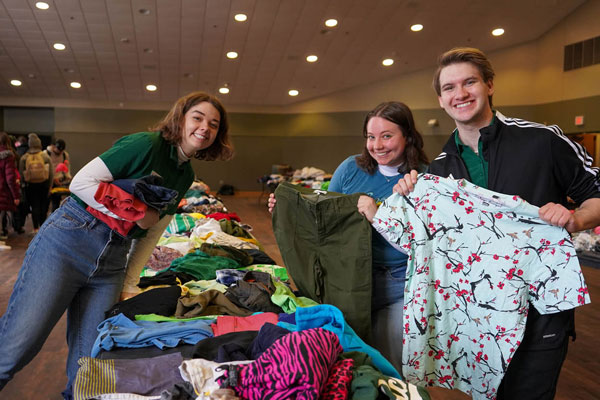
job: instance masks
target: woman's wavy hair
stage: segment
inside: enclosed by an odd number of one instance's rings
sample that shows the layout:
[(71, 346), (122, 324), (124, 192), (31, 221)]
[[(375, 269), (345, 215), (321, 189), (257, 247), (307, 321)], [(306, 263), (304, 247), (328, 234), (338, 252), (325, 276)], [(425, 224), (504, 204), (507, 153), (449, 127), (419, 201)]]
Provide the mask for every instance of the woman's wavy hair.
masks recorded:
[[(406, 173), (413, 169), (420, 170), (423, 164), (428, 164), (428, 159), (423, 149), (424, 144), (422, 136), (416, 129), (412, 113), (407, 105), (401, 102), (391, 101), (382, 103), (377, 106), (371, 111), (366, 116), (363, 127), (363, 136), (367, 139), (367, 125), (371, 118), (376, 117), (380, 117), (398, 125), (406, 141), (406, 145), (403, 154), (402, 164), (399, 168), (399, 173)], [(359, 167), (370, 174), (374, 174), (378, 167), (377, 161), (370, 155), (365, 142), (365, 146), (361, 155), (356, 158), (356, 162)]]
[(220, 120), (217, 135), (212, 145), (205, 149), (199, 150), (195, 153), (194, 158), (207, 161), (220, 160), (230, 160), (233, 156), (233, 147), (230, 141), (228, 132), (229, 128), (227, 113), (221, 102), (215, 97), (207, 93), (198, 91), (189, 94), (178, 99), (169, 112), (158, 124), (150, 128), (152, 131), (160, 131), (163, 137), (170, 143), (174, 145), (179, 145), (182, 139), (183, 131), (184, 117), (188, 110), (199, 103), (207, 102), (213, 105), (218, 111), (220, 115)]

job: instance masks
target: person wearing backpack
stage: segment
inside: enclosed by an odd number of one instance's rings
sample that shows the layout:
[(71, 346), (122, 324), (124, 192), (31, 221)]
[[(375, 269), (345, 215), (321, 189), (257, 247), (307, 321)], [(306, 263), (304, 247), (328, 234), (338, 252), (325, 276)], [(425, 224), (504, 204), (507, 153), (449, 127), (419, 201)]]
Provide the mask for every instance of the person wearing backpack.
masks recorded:
[(53, 179), (53, 170), (50, 158), (46, 152), (42, 151), (41, 141), (37, 134), (31, 132), (28, 136), (28, 143), (29, 147), (28, 151), (24, 154), (19, 163), (19, 168), (23, 180), (25, 184), (25, 191), (31, 210), (33, 226), (33, 233), (36, 234), (46, 218), (50, 190)]

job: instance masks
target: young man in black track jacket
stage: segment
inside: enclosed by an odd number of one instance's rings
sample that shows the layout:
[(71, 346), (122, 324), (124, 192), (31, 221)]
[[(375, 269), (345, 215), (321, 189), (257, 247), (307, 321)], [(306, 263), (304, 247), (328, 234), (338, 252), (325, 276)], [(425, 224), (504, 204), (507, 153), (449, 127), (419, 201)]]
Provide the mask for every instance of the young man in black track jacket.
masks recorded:
[[(441, 154), (430, 164), (428, 172), (445, 177), (464, 178), (478, 185), (500, 193), (517, 195), (539, 208), (539, 217), (550, 224), (563, 227), (572, 233), (600, 225), (600, 175), (597, 168), (592, 167), (592, 159), (581, 146), (569, 140), (557, 126), (548, 126), (513, 118), (508, 118), (492, 109), (492, 96), (494, 92), (494, 72), (488, 59), (480, 50), (469, 48), (455, 48), (440, 56), (433, 83), (440, 105), (456, 123), (456, 128), (445, 145)], [(574, 310), (553, 314), (541, 315), (530, 305), (524, 338), (508, 368), (498, 392), (498, 399), (554, 399), (559, 374), (567, 352), (569, 336), (574, 336)], [(405, 194), (411, 191), (417, 179), (417, 171), (412, 171), (394, 187), (394, 191)], [(573, 214), (566, 208), (568, 195), (579, 207)]]

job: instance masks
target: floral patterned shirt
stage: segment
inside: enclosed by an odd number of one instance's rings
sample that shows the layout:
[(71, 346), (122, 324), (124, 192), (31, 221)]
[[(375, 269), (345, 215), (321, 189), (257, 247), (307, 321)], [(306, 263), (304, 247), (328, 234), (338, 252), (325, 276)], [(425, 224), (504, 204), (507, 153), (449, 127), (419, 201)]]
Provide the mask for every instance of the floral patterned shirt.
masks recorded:
[(409, 196), (391, 195), (380, 207), (373, 221), (373, 226), (391, 242), (409, 254), (405, 292), (403, 352), (403, 374), (409, 382), (420, 385), (456, 388), (478, 399), (494, 399), (505, 372), (524, 334), (529, 302), (542, 314), (553, 313), (573, 308), (590, 302), (587, 288), (569, 235), (566, 230), (546, 223), (538, 217), (538, 208), (518, 197), (498, 193), (476, 186), (465, 180), (456, 180), (425, 174), (420, 176), (413, 192)]

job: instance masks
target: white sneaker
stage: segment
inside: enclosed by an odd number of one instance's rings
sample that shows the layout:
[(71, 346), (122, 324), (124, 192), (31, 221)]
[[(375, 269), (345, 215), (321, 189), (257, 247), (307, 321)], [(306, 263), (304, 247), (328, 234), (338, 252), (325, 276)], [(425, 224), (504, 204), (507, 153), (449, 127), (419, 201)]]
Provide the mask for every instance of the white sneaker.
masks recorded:
[(7, 250), (11, 250), (12, 248), (11, 246), (7, 245), (2, 242), (1, 244), (0, 242), (0, 251)]

